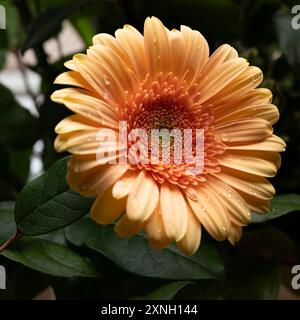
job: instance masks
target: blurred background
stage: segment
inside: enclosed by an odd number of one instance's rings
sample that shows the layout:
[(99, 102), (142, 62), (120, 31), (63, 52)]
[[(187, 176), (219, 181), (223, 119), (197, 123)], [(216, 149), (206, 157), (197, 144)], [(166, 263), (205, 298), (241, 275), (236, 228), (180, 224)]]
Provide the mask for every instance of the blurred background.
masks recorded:
[[(65, 70), (63, 63), (71, 58), (72, 54), (84, 51), (91, 45), (92, 35), (103, 32), (113, 34), (115, 30), (128, 23), (142, 31), (145, 18), (153, 15), (161, 19), (168, 28), (179, 28), (182, 23), (200, 31), (208, 41), (212, 53), (221, 44), (228, 43), (235, 47), (251, 64), (260, 67), (265, 75), (262, 86), (273, 90), (274, 102), (279, 108), (281, 115), (279, 122), (275, 126), (275, 132), (287, 142), (287, 150), (282, 156), (282, 166), (276, 178), (272, 179), (278, 194), (300, 193), (300, 18), (298, 18), (298, 29), (292, 27), (292, 20), (297, 18), (292, 9), (298, 1), (280, 0), (155, 0), (149, 1), (125, 0), (7, 0), (0, 3), (6, 10), (6, 29), (0, 29), (0, 202), (14, 201), (25, 184), (39, 175), (63, 155), (59, 155), (53, 150), (54, 126), (69, 113), (67, 109), (50, 101), (49, 97), (56, 88), (53, 84), (55, 77)], [(232, 280), (238, 284), (230, 297), (297, 299), (298, 291), (291, 289), (291, 265), (300, 264), (300, 217), (298, 211), (264, 224), (249, 226), (233, 259), (229, 264), (229, 270), (233, 260), (237, 259), (240, 264), (234, 264), (233, 270), (244, 270), (240, 277)], [(182, 292), (178, 297), (195, 297), (218, 298), (219, 289), (203, 286), (203, 292), (193, 293)], [(16, 289), (15, 298), (33, 298), (38, 292), (38, 288), (34, 292)], [(13, 272), (31, 273), (26, 267), (12, 266)], [(54, 293), (49, 288), (46, 294), (38, 297), (54, 298)], [(40, 283), (42, 290), (44, 280), (34, 273), (35, 281)]]

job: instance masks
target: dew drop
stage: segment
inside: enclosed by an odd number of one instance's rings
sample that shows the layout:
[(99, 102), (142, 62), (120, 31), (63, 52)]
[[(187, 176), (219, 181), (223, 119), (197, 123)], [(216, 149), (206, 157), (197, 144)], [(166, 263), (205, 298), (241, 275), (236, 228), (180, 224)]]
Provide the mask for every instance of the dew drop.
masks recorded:
[(112, 83), (111, 82), (109, 78), (105, 75), (103, 77), (105, 85), (108, 86)]
[(225, 134), (221, 134), (221, 140), (224, 142), (229, 142), (230, 140), (230, 138)]
[(201, 214), (205, 213), (205, 208), (201, 206), (200, 206), (199, 210)]

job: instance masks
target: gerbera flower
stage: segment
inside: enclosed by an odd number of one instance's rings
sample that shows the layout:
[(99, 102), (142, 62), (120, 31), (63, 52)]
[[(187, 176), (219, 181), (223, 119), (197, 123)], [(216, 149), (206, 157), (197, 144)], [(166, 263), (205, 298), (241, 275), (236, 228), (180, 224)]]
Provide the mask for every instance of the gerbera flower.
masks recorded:
[[(239, 57), (235, 49), (226, 44), (221, 46), (210, 56), (207, 41), (199, 32), (182, 25), (179, 30), (168, 30), (156, 17), (146, 18), (143, 35), (130, 25), (116, 31), (115, 37), (108, 34), (98, 34), (93, 39), (93, 44), (85, 54), (77, 54), (64, 65), (71, 70), (58, 76), (54, 83), (71, 86), (54, 92), (51, 99), (62, 104), (75, 113), (59, 123), (56, 128), (58, 135), (54, 145), (58, 152), (68, 151), (72, 154), (68, 168), (67, 181), (73, 189), (86, 196), (97, 196), (91, 210), (91, 217), (100, 224), (110, 224), (116, 222), (115, 230), (119, 236), (131, 236), (144, 229), (152, 246), (156, 248), (164, 248), (174, 240), (185, 254), (192, 254), (199, 248), (202, 226), (217, 240), (228, 240), (234, 244), (240, 239), (243, 226), (250, 222), (251, 212), (264, 213), (269, 210), (269, 203), (275, 192), (267, 178), (275, 175), (280, 164), (280, 152), (284, 150), (286, 144), (278, 137), (273, 135), (272, 126), (279, 118), (278, 109), (271, 103), (272, 95), (268, 89), (256, 88), (262, 81), (261, 69), (249, 65), (245, 59)], [(96, 137), (101, 128), (111, 129), (119, 136), (119, 121), (126, 121), (128, 129), (142, 128), (148, 132), (153, 129), (202, 129), (204, 133), (203, 170), (194, 174), (189, 171), (186, 163), (176, 164), (173, 156), (170, 163), (141, 163), (115, 164), (103, 163), (96, 157), (100, 147)], [(103, 153), (113, 151), (111, 159), (125, 156), (121, 145), (107, 141), (100, 146)]]

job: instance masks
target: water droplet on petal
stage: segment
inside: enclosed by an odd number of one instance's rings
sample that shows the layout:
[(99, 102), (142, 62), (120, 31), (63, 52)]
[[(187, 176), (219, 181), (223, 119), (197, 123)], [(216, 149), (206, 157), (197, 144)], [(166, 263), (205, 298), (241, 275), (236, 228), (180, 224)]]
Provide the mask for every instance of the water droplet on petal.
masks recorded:
[(230, 140), (231, 139), (227, 136), (228, 135), (224, 133), (222, 134), (221, 135), (221, 140), (224, 142), (229, 142)]
[(105, 75), (103, 77), (105, 85), (108, 86), (112, 83), (111, 82), (109, 78)]

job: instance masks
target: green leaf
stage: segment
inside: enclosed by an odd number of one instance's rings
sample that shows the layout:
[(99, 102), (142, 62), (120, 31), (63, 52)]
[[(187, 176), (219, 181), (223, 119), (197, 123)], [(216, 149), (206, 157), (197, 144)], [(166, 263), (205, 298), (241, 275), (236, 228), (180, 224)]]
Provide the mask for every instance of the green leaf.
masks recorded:
[(151, 300), (171, 300), (180, 290), (186, 286), (194, 283), (190, 281), (176, 281), (163, 286), (156, 290), (143, 297), (140, 297), (136, 299)]
[(16, 204), (15, 213), (15, 219), (21, 232), (28, 235), (37, 235), (50, 232), (63, 227), (74, 222), (88, 213), (93, 200), (90, 198), (84, 198), (79, 194), (70, 189), (65, 179), (67, 168), (67, 162), (68, 158), (64, 158), (55, 163), (46, 173), (34, 180), (24, 187)]
[(16, 229), (16, 225), (14, 220), (13, 209), (13, 203), (9, 202), (10, 203), (1, 203), (0, 206), (0, 245), (1, 245), (6, 241), (15, 233)]
[(55, 276), (66, 277), (73, 277), (77, 276), (86, 277), (98, 277), (99, 275), (89, 262), (83, 257), (66, 246), (51, 242), (46, 240), (34, 239), (28, 237), (24, 237), (17, 241), (11, 248), (7, 249), (1, 253), (4, 257), (20, 263), (32, 269)]
[(97, 224), (87, 217), (66, 228), (66, 239), (77, 246), (86, 246), (101, 253), (123, 269), (129, 272), (143, 276), (150, 277), (179, 280), (196, 279), (205, 279), (218, 278), (223, 272), (223, 265), (216, 250), (211, 244), (204, 241), (197, 253), (190, 257), (184, 255), (173, 245), (163, 250), (159, 251), (151, 249), (144, 234), (139, 234), (134, 237), (128, 238), (122, 238), (117, 236), (113, 229), (113, 225), (102, 226)]
[(0, 142), (11, 147), (18, 150), (22, 150), (26, 149), (31, 148), (34, 142), (38, 139), (39, 135), (38, 124), (37, 120), (31, 115), (29, 111), (23, 108), (18, 104), (9, 90), (4, 86), (0, 84), (0, 111), (1, 115), (0, 120)]
[(64, 6), (51, 8), (43, 12), (34, 20), (27, 33), (27, 37), (22, 50), (24, 53), (28, 49), (34, 47), (34, 46), (43, 42), (51, 37), (57, 33), (60, 29), (62, 21), (78, 6), (72, 5), (68, 5)]
[(268, 221), (279, 217), (293, 211), (300, 210), (300, 195), (294, 194), (289, 194), (285, 195), (275, 196), (271, 202), (271, 212), (267, 214), (253, 214), (252, 217), (252, 222), (255, 223), (259, 223)]

